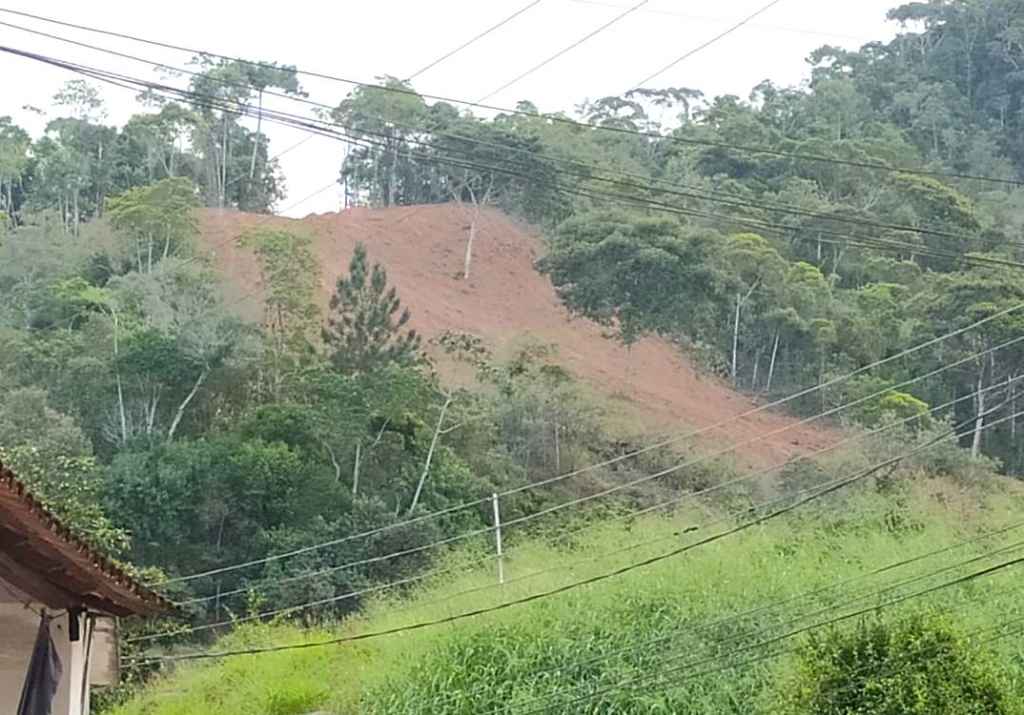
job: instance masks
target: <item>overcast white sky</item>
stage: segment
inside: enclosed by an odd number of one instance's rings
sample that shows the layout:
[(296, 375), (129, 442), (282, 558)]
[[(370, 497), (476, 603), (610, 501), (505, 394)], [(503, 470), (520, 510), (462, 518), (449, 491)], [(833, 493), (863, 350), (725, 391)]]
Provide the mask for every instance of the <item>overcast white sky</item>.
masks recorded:
[[(297, 0), (269, 3), (178, 0), (170, 6), (122, 0), (83, 3), (66, 0), (14, 0), (6, 7), (233, 56), (293, 64), (303, 68), (367, 82), (382, 74), (406, 76), (527, 4), (527, 0), (391, 0), (320, 2)], [(488, 102), (510, 108), (520, 99), (532, 100), (543, 111), (570, 110), (584, 99), (622, 93), (644, 77), (758, 9), (768, 0), (652, 0), (643, 8)], [(901, 0), (784, 0), (754, 21), (675, 67), (653, 85), (693, 87), (711, 95), (730, 93), (746, 97), (752, 87), (765, 78), (786, 86), (807, 79), (806, 55), (823, 43), (855, 48), (868, 41), (891, 37), (898, 28), (884, 20), (886, 11)], [(425, 93), (474, 101), (619, 14), (634, 0), (544, 0), (513, 22), (417, 78), (415, 87)], [(279, 207), (292, 217), (338, 209), (339, 190), (332, 188), (297, 203), (331, 183), (338, 176), (342, 147), (332, 140), (315, 136), (280, 157), (289, 193)], [(50, 111), (52, 94), (71, 76), (61, 70), (0, 53), (0, 116), (8, 115), (37, 135), (47, 120), (23, 109), (26, 104)], [(142, 77), (157, 77), (152, 68), (0, 26), (0, 44)], [(185, 66), (189, 56), (0, 13), (0, 20), (39, 29), (170, 65)], [(131, 91), (100, 85), (111, 123), (121, 124), (139, 108)], [(335, 105), (350, 88), (341, 84), (304, 78), (303, 83), (312, 99)], [(299, 129), (267, 127), (273, 154), (294, 146), (306, 137)], [(305, 113), (299, 104), (268, 101), (268, 107)]]

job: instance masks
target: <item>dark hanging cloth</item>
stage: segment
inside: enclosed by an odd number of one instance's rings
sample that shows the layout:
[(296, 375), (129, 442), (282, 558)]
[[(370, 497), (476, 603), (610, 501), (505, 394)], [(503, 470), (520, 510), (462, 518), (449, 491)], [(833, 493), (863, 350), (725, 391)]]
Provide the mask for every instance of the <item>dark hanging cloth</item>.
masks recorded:
[(23, 686), (16, 715), (51, 715), (51, 706), (62, 676), (62, 664), (50, 634), (50, 616), (44, 613), (41, 617), (40, 625)]

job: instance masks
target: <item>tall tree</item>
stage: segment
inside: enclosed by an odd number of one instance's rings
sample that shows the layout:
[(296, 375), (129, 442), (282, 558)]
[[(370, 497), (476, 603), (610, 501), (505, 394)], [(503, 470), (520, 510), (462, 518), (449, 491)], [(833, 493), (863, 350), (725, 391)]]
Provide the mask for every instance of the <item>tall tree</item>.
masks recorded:
[(411, 315), (408, 309), (402, 307), (395, 287), (389, 286), (385, 268), (379, 262), (370, 266), (365, 244), (359, 242), (356, 246), (349, 265), (348, 275), (339, 277), (329, 305), (329, 314), (322, 336), (328, 350), (328, 357), (334, 368), (343, 373), (354, 373), (378, 370), (392, 363), (407, 365), (419, 361), (421, 340), (416, 331), (408, 327)]
[(414, 92), (409, 84), (394, 77), (380, 77), (382, 88), (360, 86), (333, 111), (332, 117), (353, 134), (366, 141), (366, 145), (355, 148), (349, 153), (342, 168), (341, 182), (349, 181), (372, 205), (388, 206), (435, 201), (430, 176), (433, 172), (430, 164), (421, 160), (424, 149), (417, 141), (427, 136), (426, 123), (428, 112), (424, 99)]
[(0, 227), (5, 223), (11, 227), (17, 225), (17, 214), (21, 201), (20, 190), (17, 203), (15, 189), (20, 189), (29, 161), (28, 149), (31, 143), (28, 133), (13, 123), (10, 117), (0, 117), (0, 215)]
[(945, 275), (931, 283), (914, 301), (915, 312), (926, 319), (923, 323), (931, 332), (944, 333), (985, 318), (996, 318), (979, 328), (968, 331), (942, 344), (934, 359), (942, 361), (965, 360), (955, 372), (956, 391), (961, 394), (974, 394), (974, 428), (971, 440), (971, 450), (974, 455), (980, 454), (985, 425), (995, 401), (989, 389), (1002, 383), (1014, 382), (1021, 374), (1021, 361), (1024, 357), (1019, 343), (999, 351), (983, 355), (979, 354), (1024, 334), (1024, 317), (1019, 309), (997, 317), (999, 313), (1024, 303), (1024, 292), (1017, 273), (1011, 269), (983, 267), (960, 273)]
[(270, 358), (267, 367), (269, 393), (276, 399), (280, 399), (283, 386), (303, 365), (308, 364), (315, 352), (314, 343), (321, 315), (316, 299), (316, 291), (319, 284), (320, 269), (308, 237), (289, 231), (270, 229), (257, 229), (240, 237), (240, 245), (252, 249), (260, 263), (261, 282), (264, 293), (263, 327), (266, 334)]
[[(265, 137), (262, 133), (262, 106), (264, 94), (269, 87), (277, 88), (289, 95), (303, 95), (295, 67), (269, 62), (249, 62), (215, 58), (201, 54), (192, 60), (201, 70), (190, 80), (190, 89), (204, 98), (194, 127), (193, 144), (199, 148), (203, 159), (207, 205), (223, 208), (232, 205), (244, 210), (268, 211), (281, 192), (275, 166), (267, 156)], [(239, 121), (242, 116), (256, 116), (257, 130), (253, 133), (241, 126)], [(257, 106), (253, 107), (254, 96)]]
[(168, 178), (148, 186), (133, 189), (110, 200), (109, 215), (112, 226), (126, 238), (128, 255), (139, 272), (152, 273), (157, 263), (172, 256), (180, 256), (188, 252), (191, 240), (198, 234), (198, 226), (193, 209), (198, 205), (194, 185), (186, 178)]
[(786, 270), (785, 262), (774, 247), (764, 238), (755, 234), (744, 233), (731, 236), (726, 239), (719, 255), (720, 265), (720, 275), (724, 277), (724, 288), (732, 296), (733, 304), (731, 319), (731, 373), (734, 383), (738, 384), (739, 370), (740, 333), (742, 314), (758, 291), (766, 292), (777, 288), (782, 281)]

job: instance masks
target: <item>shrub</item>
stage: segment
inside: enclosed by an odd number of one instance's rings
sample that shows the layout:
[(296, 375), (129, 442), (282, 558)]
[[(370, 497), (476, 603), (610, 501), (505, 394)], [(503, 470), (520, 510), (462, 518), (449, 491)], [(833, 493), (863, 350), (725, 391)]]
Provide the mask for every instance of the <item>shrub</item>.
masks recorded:
[(898, 715), (942, 713), (946, 715), (996, 715), (1009, 712), (1007, 702), (991, 662), (959, 636), (944, 617), (918, 613), (896, 622), (877, 620), (862, 623), (852, 630), (836, 630), (811, 638), (799, 657), (796, 681), (787, 691), (787, 712), (820, 715)]

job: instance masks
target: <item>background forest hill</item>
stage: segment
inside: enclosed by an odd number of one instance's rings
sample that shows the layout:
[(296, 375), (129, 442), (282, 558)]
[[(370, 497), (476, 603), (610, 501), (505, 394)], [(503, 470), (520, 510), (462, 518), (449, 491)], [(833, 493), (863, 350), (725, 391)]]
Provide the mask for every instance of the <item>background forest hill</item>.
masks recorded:
[[(479, 376), (474, 388), (450, 389), (423, 358), (425, 343), (407, 324), (416, 297), (398, 294), (370, 249), (355, 252), (326, 311), (317, 302), (321, 270), (302, 231), (260, 224), (236, 237), (258, 258), (265, 311), (259, 324), (240, 320), (199, 240), (200, 206), (269, 214), (282, 196), (282, 180), (265, 136), (241, 113), (266, 91), (302, 95), (295, 68), (200, 57), (189, 84), (196, 106), (149, 91), (138, 114), (121, 127), (107, 126), (95, 86), (71, 80), (53, 98), (61, 113), (37, 139), (0, 117), (0, 456), (93, 541), (141, 566), (180, 575), (326, 541), (594, 463), (623, 449), (600, 416), (599, 401), (574, 381), (544, 344), (498, 358), (473, 335), (447, 333), (429, 347), (467, 362)], [(641, 90), (585, 102), (574, 116), (541, 114), (525, 101), (513, 111), (482, 119), (445, 102), (430, 103), (395, 78), (353, 91), (327, 117), (352, 143), (339, 178), (354, 204), (381, 207), (457, 202), (466, 217), (465, 274), (473, 270), (472, 239), (481, 210), (490, 205), (542, 228), (548, 242), (539, 264), (571, 311), (602, 323), (628, 346), (647, 334), (661, 336), (744, 392), (778, 396), (827, 380), (1024, 301), (1024, 187), (1024, 1), (909, 3), (890, 12), (904, 30), (893, 40), (850, 52), (824, 46), (812, 55), (810, 82), (796, 89), (762, 82), (746, 97), (705, 97), (696, 89)], [(929, 408), (966, 396), (946, 418), (962, 423), (1004, 401), (990, 421), (1015, 412), (1024, 345), (1015, 342), (981, 360), (970, 356), (1024, 335), (1024, 315), (1010, 313), (928, 350), (792, 403), (800, 414), (816, 413), (959, 360), (960, 366), (844, 412), (844, 419), (867, 426), (919, 414), (916, 430), (933, 429)], [(422, 553), (307, 583), (267, 584), (270, 578), (431, 542), (459, 527), (489, 523), (484, 509), (389, 532), (376, 541), (349, 544), (220, 579), (215, 587), (227, 592), (258, 584), (261, 602), (281, 606), (409, 573), (422, 566)], [(1024, 450), (1013, 419), (984, 432), (982, 418), (962, 446), (1011, 476), (1024, 472)], [(580, 491), (650, 470), (668, 455), (654, 454), (594, 472)], [(555, 490), (512, 498), (502, 508), (510, 520), (558, 496)], [(709, 483), (723, 474), (710, 466), (682, 474), (671, 487)], [(245, 609), (245, 592), (230, 607)]]

